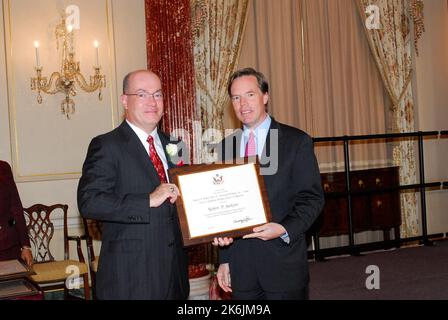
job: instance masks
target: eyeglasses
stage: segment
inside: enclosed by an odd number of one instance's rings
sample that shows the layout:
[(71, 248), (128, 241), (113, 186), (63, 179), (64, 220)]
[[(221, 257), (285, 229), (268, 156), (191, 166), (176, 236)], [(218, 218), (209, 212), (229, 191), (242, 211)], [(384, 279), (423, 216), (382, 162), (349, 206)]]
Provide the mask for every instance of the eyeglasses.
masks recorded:
[(152, 96), (155, 100), (159, 100), (158, 101), (163, 99), (163, 94), (161, 91), (157, 91), (154, 93), (149, 93), (145, 91), (140, 91), (142, 92), (132, 93), (125, 93), (125, 95), (130, 96), (137, 96), (139, 99), (144, 100), (145, 100)]

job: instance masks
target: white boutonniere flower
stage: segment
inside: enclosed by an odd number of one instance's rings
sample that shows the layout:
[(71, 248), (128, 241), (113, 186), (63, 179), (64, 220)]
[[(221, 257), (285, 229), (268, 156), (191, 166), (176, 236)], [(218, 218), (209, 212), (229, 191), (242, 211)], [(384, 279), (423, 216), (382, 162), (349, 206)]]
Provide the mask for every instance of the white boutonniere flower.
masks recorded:
[(171, 158), (174, 156), (176, 156), (178, 152), (178, 148), (176, 144), (173, 144), (171, 143), (166, 146), (166, 151), (167, 153), (170, 157)]

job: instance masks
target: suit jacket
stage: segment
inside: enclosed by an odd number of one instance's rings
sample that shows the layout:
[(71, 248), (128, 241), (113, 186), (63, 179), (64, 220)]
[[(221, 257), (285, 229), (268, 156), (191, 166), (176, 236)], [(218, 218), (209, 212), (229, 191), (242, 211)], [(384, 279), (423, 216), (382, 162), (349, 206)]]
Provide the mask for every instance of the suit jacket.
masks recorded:
[[(189, 293), (187, 254), (184, 250), (175, 206), (167, 201), (158, 208), (149, 208), (149, 195), (161, 182), (142, 143), (125, 120), (121, 125), (111, 132), (97, 137), (92, 140), (89, 147), (78, 188), (78, 206), (82, 217), (103, 221), (102, 242), (97, 277), (97, 294), (99, 299), (185, 299)], [(171, 139), (159, 130), (159, 136), (165, 149)], [(170, 169), (175, 166), (166, 154)]]
[[(260, 158), (261, 168), (265, 169), (270, 165), (277, 168), (275, 174), (263, 175), (271, 210), (273, 222), (277, 222), (284, 226), (290, 237), (289, 245), (280, 238), (266, 241), (258, 239), (238, 239), (229, 247), (220, 249), (220, 263), (229, 263), (233, 290), (252, 290), (251, 285), (258, 282), (265, 291), (276, 292), (282, 292), (299, 290), (307, 287), (309, 281), (307, 257), (307, 247), (305, 234), (323, 209), (324, 199), (318, 165), (314, 153), (312, 139), (304, 131), (276, 122), (273, 117), (263, 152)], [(242, 130), (238, 131), (224, 140), (218, 150), (221, 159), (229, 159), (239, 157), (242, 137)], [(277, 160), (271, 158), (271, 163), (266, 163), (269, 156), (272, 158), (277, 151)], [(275, 137), (278, 133), (278, 142)]]
[(20, 248), (23, 246), (30, 246), (30, 243), (25, 222), (22, 204), (18, 192), (16, 185), (14, 181), (11, 168), (7, 162), (0, 161), (0, 259), (4, 260), (11, 259), (15, 259), (20, 257)]

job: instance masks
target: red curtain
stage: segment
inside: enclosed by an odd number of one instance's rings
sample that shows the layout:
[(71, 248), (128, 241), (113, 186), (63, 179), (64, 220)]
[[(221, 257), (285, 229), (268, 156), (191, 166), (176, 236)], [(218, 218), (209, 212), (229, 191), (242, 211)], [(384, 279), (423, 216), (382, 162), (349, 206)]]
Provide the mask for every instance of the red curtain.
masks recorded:
[[(162, 81), (162, 87), (164, 94), (165, 113), (161, 122), (161, 129), (170, 134), (176, 129), (184, 129), (189, 135), (181, 137), (184, 142), (189, 143), (191, 159), (193, 159), (194, 141), (193, 123), (195, 119), (194, 109), (195, 105), (195, 89), (193, 47), (191, 30), (190, 5), (190, 0), (145, 0), (146, 29), (148, 62), (148, 68), (158, 74)], [(208, 261), (210, 245), (188, 247), (189, 257), (189, 278), (203, 277), (209, 273), (205, 266)], [(178, 133), (173, 135), (178, 137)]]
[(190, 135), (182, 138), (190, 147), (190, 155), (193, 156), (193, 130), (195, 95), (195, 88), (193, 50), (190, 19), (190, 0), (145, 0), (145, 7), (146, 22), (147, 62), (148, 68), (159, 75), (162, 81), (162, 87), (164, 94), (165, 113), (161, 122), (161, 129), (167, 133), (171, 133), (176, 129), (183, 129)]

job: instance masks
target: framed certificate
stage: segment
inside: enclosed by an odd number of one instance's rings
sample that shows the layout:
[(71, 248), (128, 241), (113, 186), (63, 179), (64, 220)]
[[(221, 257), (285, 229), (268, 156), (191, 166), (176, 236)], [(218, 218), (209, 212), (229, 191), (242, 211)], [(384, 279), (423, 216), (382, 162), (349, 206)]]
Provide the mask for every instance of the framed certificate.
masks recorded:
[(248, 163), (244, 164), (226, 164), (194, 165), (174, 168), (169, 170), (170, 181), (178, 186), (181, 195), (176, 202), (184, 244), (186, 246), (212, 241), (214, 237), (239, 237), (253, 232), (253, 228), (271, 221), (271, 213), (263, 178), (259, 175), (259, 165), (255, 163)]

